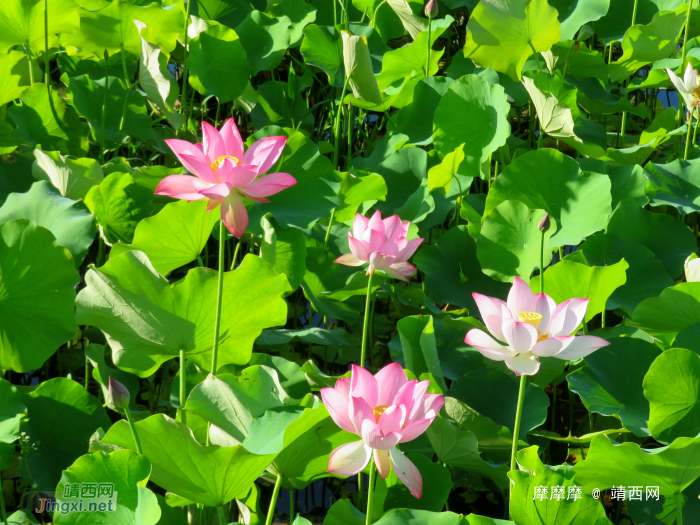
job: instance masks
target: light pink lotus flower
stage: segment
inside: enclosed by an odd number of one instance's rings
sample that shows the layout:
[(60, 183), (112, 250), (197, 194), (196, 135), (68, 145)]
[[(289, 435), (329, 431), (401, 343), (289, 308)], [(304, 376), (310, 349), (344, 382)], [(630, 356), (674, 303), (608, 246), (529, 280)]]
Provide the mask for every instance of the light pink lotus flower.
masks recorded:
[[(589, 300), (582, 298), (569, 299), (557, 305), (551, 297), (544, 293), (534, 294), (528, 284), (516, 276), (506, 302), (476, 293), (472, 294), (481, 314), (482, 321), (496, 340), (480, 329), (472, 329), (466, 334), (465, 342), (476, 349), (487, 358), (502, 361), (518, 375), (534, 375), (540, 369), (539, 357), (555, 357), (565, 360), (573, 361), (588, 355), (599, 348), (609, 345), (607, 341), (599, 337), (586, 335), (578, 336), (571, 335), (584, 319)], [(498, 342), (504, 342), (505, 346)]]
[(296, 184), (296, 180), (287, 173), (273, 173), (262, 177), (278, 160), (286, 144), (286, 136), (277, 136), (260, 139), (244, 152), (244, 144), (233, 119), (229, 119), (219, 131), (206, 122), (202, 123), (203, 143), (192, 144), (184, 140), (170, 139), (165, 141), (188, 171), (194, 175), (171, 175), (163, 179), (154, 193), (189, 201), (209, 199), (207, 212), (221, 205), (222, 220), (232, 235), (241, 238), (248, 224), (248, 215), (242, 197), (258, 202), (269, 202), (268, 197)]
[(348, 237), (351, 254), (343, 255), (334, 262), (350, 266), (359, 266), (369, 261), (368, 275), (374, 274), (375, 270), (382, 270), (389, 276), (405, 281), (416, 272), (416, 268), (407, 261), (417, 249), (424, 239), (418, 238), (408, 240), (406, 236), (411, 222), (402, 222), (397, 214), (382, 220), (381, 212), (376, 211), (370, 220), (360, 214), (356, 214), (352, 231), (348, 232)]
[(356, 474), (365, 468), (373, 456), (380, 476), (385, 480), (392, 465), (394, 472), (416, 498), (422, 498), (422, 478), (417, 468), (395, 445), (410, 441), (421, 435), (436, 417), (444, 402), (444, 395), (426, 393), (429, 385), (429, 381), (408, 380), (403, 368), (396, 362), (383, 367), (375, 376), (363, 368), (353, 365), (351, 377), (338, 379), (334, 388), (321, 388), (321, 396), (330, 415), (339, 427), (346, 431), (362, 436), (361, 440), (342, 445), (334, 450), (330, 456), (328, 472), (348, 476)]

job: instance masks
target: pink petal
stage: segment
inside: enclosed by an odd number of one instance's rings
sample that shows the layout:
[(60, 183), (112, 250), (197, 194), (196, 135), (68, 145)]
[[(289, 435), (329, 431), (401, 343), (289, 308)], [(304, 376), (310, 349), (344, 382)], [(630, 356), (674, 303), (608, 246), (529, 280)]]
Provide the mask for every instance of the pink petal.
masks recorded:
[(549, 332), (550, 336), (563, 336), (570, 335), (580, 324), (584, 319), (589, 299), (575, 298), (563, 302), (559, 304), (552, 315), (549, 325)]
[(406, 277), (413, 275), (416, 271), (416, 267), (407, 262), (396, 262), (391, 265), (392, 269), (397, 271)]
[(268, 171), (275, 163), (279, 158), (286, 144), (287, 138), (283, 136), (277, 136), (261, 139), (254, 143), (245, 153), (243, 157), (243, 163), (256, 166), (256, 173), (259, 175)]
[(357, 397), (362, 399), (371, 407), (377, 406), (378, 392), (378, 387), (376, 379), (370, 372), (363, 368), (353, 364), (351, 367), (351, 384), (350, 393), (351, 397)]
[(220, 200), (226, 198), (231, 192), (229, 184), (223, 182), (218, 184), (213, 185), (199, 191), (200, 194), (208, 198)]
[(392, 265), (394, 261), (394, 256), (375, 251), (369, 254), (369, 262), (372, 267), (378, 270), (384, 270)]
[(388, 450), (374, 450), (373, 453), (376, 467), (381, 479), (386, 479), (390, 472), (390, 458)]
[(385, 236), (385, 228), (384, 223), (382, 220), (381, 212), (378, 209), (372, 216), (369, 221), (368, 226), (371, 230), (373, 230), (377, 232), (381, 238), (382, 242), (384, 242)]
[(192, 144), (186, 141), (178, 139), (166, 139), (165, 141), (183, 165), (189, 172), (198, 176), (204, 180), (215, 183), (218, 182), (215, 177), (213, 172), (205, 156), (199, 148)]
[(224, 224), (232, 235), (240, 239), (245, 232), (248, 222), (248, 216), (246, 208), (239, 195), (235, 192), (231, 192), (221, 203), (221, 213)]
[(388, 450), (396, 446), (401, 437), (401, 433), (394, 432), (384, 435), (379, 425), (373, 421), (369, 420), (365, 420), (362, 425), (362, 437), (367, 446), (373, 449)]
[(666, 70), (672, 82), (676, 88), (680, 93), (689, 93), (685, 86), (682, 80), (670, 69), (666, 67)]
[(551, 297), (544, 293), (534, 294), (534, 307), (533, 311), (543, 316), (538, 327), (540, 331), (544, 331), (548, 328), (551, 317), (556, 308), (556, 302)]
[(205, 197), (199, 194), (194, 184), (198, 181), (197, 177), (186, 175), (169, 175), (160, 182), (155, 192), (156, 195), (162, 195), (190, 201), (203, 199)]
[(426, 393), (421, 403), (415, 407), (410, 419), (416, 421), (427, 417), (428, 413), (432, 412), (437, 415), (444, 403), (444, 395), (438, 394), (430, 394)]
[(514, 318), (517, 318), (519, 313), (526, 312), (530, 312), (534, 311), (534, 295), (528, 284), (518, 277), (515, 277), (507, 298), (507, 305)]
[(366, 445), (362, 439), (358, 441), (349, 443), (339, 446), (330, 454), (328, 472), (331, 473), (348, 476), (354, 475), (363, 470), (367, 465), (371, 457), (371, 449)]
[(334, 262), (337, 263), (349, 266), (360, 266), (366, 262), (361, 260), (352, 254), (345, 254), (336, 259)]
[(410, 415), (413, 408), (414, 400), (414, 394), (416, 386), (419, 383), (414, 379), (409, 381), (398, 391), (390, 405), (401, 405), (405, 406), (410, 420)]
[(398, 215), (393, 215), (383, 220), (384, 226), (384, 235), (389, 239), (396, 237), (397, 235), (401, 235), (405, 234), (404, 230), (402, 227), (402, 223)]
[(370, 220), (358, 213), (357, 213), (353, 222), (353, 230), (352, 234), (357, 240), (362, 239), (364, 233), (367, 228), (369, 221)]
[(515, 321), (512, 319), (505, 319), (502, 325), (504, 337), (510, 348), (517, 353), (524, 353), (529, 351), (537, 341), (539, 335), (536, 329), (530, 323)]
[(532, 353), (538, 356), (547, 357), (555, 356), (565, 349), (571, 342), (574, 338), (574, 336), (559, 336), (555, 337), (550, 337), (535, 344), (532, 349)]
[(393, 400), (399, 391), (408, 381), (407, 377), (401, 365), (395, 362), (393, 362), (381, 369), (375, 376), (378, 386), (378, 398), (377, 405), (388, 406), (393, 405)]
[(339, 392), (333, 388), (324, 388), (320, 390), (321, 396), (330, 416), (339, 427), (344, 430), (352, 433), (356, 433), (349, 415), (349, 404), (348, 399)]
[(694, 75), (694, 70), (691, 64), (688, 62), (684, 77), (684, 84), (687, 90), (691, 90), (696, 85)]
[(215, 127), (208, 123), (203, 121), (202, 123), (203, 141), (203, 148), (210, 165), (218, 159), (228, 154), (226, 150), (225, 144), (219, 132)]
[(388, 267), (384, 269), (384, 272), (390, 277), (401, 280), (401, 281), (408, 282), (408, 280), (406, 276), (399, 271), (392, 268), (392, 267)]
[(220, 133), (225, 145), (226, 154), (230, 155), (242, 160), (244, 156), (244, 143), (233, 118), (229, 118), (221, 129)]
[(412, 422), (417, 419), (417, 415), (422, 409), (423, 401), (425, 397), (427, 390), (429, 387), (430, 382), (426, 380), (427, 381), (421, 381), (416, 384), (413, 393), (413, 397), (410, 410), (409, 411), (409, 418)]
[(429, 419), (421, 419), (408, 424), (404, 429), (400, 431), (402, 436), (400, 440), (401, 443), (407, 442), (417, 438), (428, 428), (434, 419), (434, 417)]
[(350, 394), (350, 390), (351, 378), (339, 378), (336, 382), (335, 386), (335, 390), (342, 394), (349, 402)]
[(255, 180), (246, 187), (243, 187), (241, 190), (244, 194), (255, 198), (266, 197), (276, 194), (288, 188), (297, 184), (296, 179), (290, 175), (285, 173), (274, 173), (259, 178)]
[(221, 204), (222, 200), (220, 199), (211, 199), (207, 200), (207, 214)]
[(481, 354), (490, 359), (500, 361), (504, 360), (507, 355), (515, 355), (515, 352), (508, 347), (500, 344), (483, 331), (479, 329), (472, 329), (466, 334), (465, 341), (466, 344), (478, 350)]
[(397, 262), (396, 259), (400, 251), (399, 245), (400, 239), (395, 240), (391, 239), (386, 241), (381, 248), (381, 253), (388, 255), (392, 255), (394, 257), (394, 261)]
[(413, 496), (419, 499), (421, 498), (423, 485), (420, 473), (413, 463), (400, 451), (396, 447), (389, 451), (390, 457), (394, 472), (409, 490)]
[(600, 348), (611, 344), (607, 341), (597, 336), (585, 335), (574, 337), (570, 344), (561, 352), (554, 357), (571, 361), (580, 359), (590, 354)]
[(364, 243), (348, 233), (348, 237), (349, 245), (351, 252), (359, 259), (365, 261), (369, 261), (369, 254), (366, 247)]
[(420, 245), (424, 240), (423, 238), (417, 238), (408, 240), (405, 247), (401, 250), (397, 258), (397, 262), (403, 262), (408, 260), (415, 252)]
[(406, 420), (406, 409), (404, 405), (392, 405), (383, 412), (377, 421), (377, 425), (381, 428), (382, 434), (386, 436), (393, 432), (401, 432), (401, 429)]
[(367, 420), (375, 422), (376, 418), (373, 410), (373, 406), (368, 405), (365, 401), (358, 397), (351, 396), (349, 403), (349, 416), (354, 428), (354, 433), (361, 435), (362, 424)]
[(382, 247), (384, 243), (383, 234), (373, 229), (367, 229), (362, 239), (367, 245), (368, 252), (375, 252), (379, 251)]
[(529, 353), (524, 354), (519, 354), (513, 357), (506, 357), (505, 363), (517, 376), (526, 375), (535, 375), (539, 369), (540, 364), (536, 357)]
[(504, 318), (512, 318), (506, 302), (500, 299), (487, 296), (477, 293), (472, 293), (472, 297), (476, 303), (480, 313), (482, 321), (493, 336), (501, 341), (505, 341), (502, 329), (502, 325)]
[(217, 178), (223, 182), (229, 182), (232, 187), (239, 188), (248, 186), (257, 176), (255, 172), (255, 166), (247, 165), (244, 164), (238, 165), (230, 158), (225, 158), (222, 164), (218, 169), (216, 173)]

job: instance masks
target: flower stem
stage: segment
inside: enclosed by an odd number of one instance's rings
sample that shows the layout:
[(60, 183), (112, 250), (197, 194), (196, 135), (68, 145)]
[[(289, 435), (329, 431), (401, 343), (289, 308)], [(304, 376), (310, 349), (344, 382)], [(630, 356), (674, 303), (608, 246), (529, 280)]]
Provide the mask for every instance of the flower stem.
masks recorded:
[(224, 510), (223, 506), (218, 506), (217, 509), (218, 517), (220, 525), (227, 525), (227, 521), (225, 517)]
[(180, 374), (179, 383), (180, 413), (182, 423), (186, 424), (186, 413), (184, 409), (186, 397), (186, 380), (185, 357), (185, 350), (180, 348), (179, 355)]
[(692, 124), (692, 111), (690, 111), (688, 116), (688, 120), (687, 127), (688, 127), (686, 139), (685, 149), (684, 156), (684, 160), (687, 160), (691, 141), (691, 131), (693, 127)]
[[(363, 327), (361, 354), (360, 365), (363, 369), (365, 367), (366, 351), (367, 345), (369, 320), (371, 316), (370, 302), (372, 293), (371, 288), (372, 278), (373, 274), (368, 275), (368, 282), (366, 294), (365, 313)], [(370, 358), (371, 361), (371, 355)]]
[(682, 510), (683, 497), (681, 493), (676, 493), (674, 496), (676, 507), (676, 525), (683, 525), (683, 508)]
[[(626, 131), (626, 124), (627, 112), (622, 112), (621, 119), (620, 140), (616, 147), (620, 148), (624, 148), (624, 143)], [(632, 26), (636, 24), (636, 18), (637, 12), (638, 0), (634, 0), (632, 19), (631, 24)], [(625, 80), (625, 88), (627, 85), (629, 80)], [(625, 101), (627, 98), (627, 94), (625, 91)], [(693, 3), (691, 0), (691, 4)]]
[(141, 455), (143, 454), (141, 444), (135, 425), (129, 406), (125, 406), (124, 411), (129, 425), (133, 436), (137, 454)]
[(50, 90), (50, 80), (49, 57), (48, 53), (49, 49), (49, 44), (48, 21), (48, 0), (44, 0), (44, 18), (45, 40), (45, 45), (44, 66), (45, 70), (44, 75), (45, 83)]
[[(2, 515), (3, 521), (3, 523), (8, 523), (8, 520), (5, 506), (4, 495), (2, 487), (2, 485), (0, 482), (0, 511)], [(0, 481), (2, 478), (2, 470), (0, 470)]]
[(338, 162), (339, 150), (339, 144), (340, 124), (342, 113), (342, 107), (349, 80), (349, 77), (346, 77), (341, 93), (340, 102), (336, 108), (336, 118), (334, 128), (334, 147), (333, 164), (335, 168), (339, 168)]
[[(686, 17), (684, 39), (682, 50), (681, 73), (682, 75), (685, 69), (685, 65), (687, 53), (687, 49), (688, 35), (691, 13), (695, 0), (690, 0), (688, 6)], [(635, 9), (636, 11), (637, 0), (635, 0)]]
[[(518, 445), (521, 421), (524, 399), (525, 390), (526, 390), (528, 375), (521, 375), (516, 413), (513, 436), (510, 467), (510, 471), (516, 470), (516, 456)], [(509, 501), (512, 502), (513, 487), (511, 486)], [(512, 513), (511, 518), (512, 520)]]
[(327, 247), (330, 234), (331, 228), (333, 224), (335, 211), (336, 211), (336, 207), (331, 210), (331, 213), (327, 230), (324, 240), (323, 248), (326, 249)]
[[(541, 247), (540, 270), (540, 293), (544, 293), (544, 249), (545, 231), (541, 231)], [(551, 259), (551, 252), (550, 257)]]
[(220, 220), (219, 237), (218, 272), (218, 283), (217, 294), (216, 313), (214, 331), (214, 339), (212, 351), (212, 360), (211, 371), (212, 375), (216, 375), (217, 367), (217, 355), (219, 343), (219, 337), (220, 321), (222, 305), (223, 280), (224, 272), (225, 235), (225, 224)]
[(278, 497), (280, 490), (282, 477), (278, 474), (275, 484), (266, 520), (265, 525), (271, 525), (273, 520), (276, 505)]
[(427, 79), (430, 75), (429, 71), (430, 67), (431, 44), (431, 36), (432, 26), (431, 24), (432, 18), (429, 18), (428, 23), (428, 35), (427, 52), (427, 56), (425, 72), (425, 76)]
[(105, 92), (103, 98), (103, 103), (101, 117), (100, 140), (100, 145), (101, 149), (100, 154), (100, 162), (102, 166), (105, 162), (104, 154), (105, 150), (105, 132), (106, 112), (106, 108), (108, 96), (109, 83), (108, 68), (108, 62), (109, 56), (106, 52), (104, 56), (105, 60)]
[(367, 510), (366, 514), (365, 525), (370, 525), (371, 523), (373, 494), (375, 473), (376, 471), (376, 466), (373, 456), (370, 459), (370, 464), (369, 481), (367, 489)]
[(90, 362), (86, 355), (85, 362), (85, 387), (84, 387), (86, 391), (89, 391), (89, 382)]
[(127, 89), (131, 89), (131, 83), (129, 79), (126, 63), (125, 51), (122, 43), (120, 51), (120, 54), (123, 70), (124, 77)]
[(183, 82), (182, 89), (181, 105), (182, 113), (186, 116), (185, 127), (185, 132), (187, 132), (189, 124), (189, 116), (187, 102), (187, 87), (188, 65), (187, 61), (189, 40), (188, 33), (188, 27), (190, 16), (190, 9), (191, 3), (196, 0), (187, 0), (185, 23), (184, 31), (185, 35), (183, 65), (183, 74), (182, 78)]

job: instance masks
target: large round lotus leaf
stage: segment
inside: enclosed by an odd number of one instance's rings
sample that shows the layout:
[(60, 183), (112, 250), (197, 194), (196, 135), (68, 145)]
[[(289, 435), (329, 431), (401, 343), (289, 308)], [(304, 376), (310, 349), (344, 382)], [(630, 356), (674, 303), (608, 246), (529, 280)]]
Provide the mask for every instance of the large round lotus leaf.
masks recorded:
[(484, 68), (490, 67), (496, 71), (508, 74), (512, 79), (518, 81), (526, 61), (531, 55), (549, 50), (556, 43), (560, 40), (560, 24), (557, 18), (557, 11), (544, 0), (512, 0), (508, 2), (480, 2), (472, 12), (468, 22), (464, 54)]
[(648, 399), (650, 406), (649, 429), (655, 438), (664, 443), (669, 443), (679, 437), (693, 437), (700, 434), (700, 356), (689, 350), (679, 348), (665, 351), (654, 361), (644, 379), (644, 396)]
[(693, 233), (687, 225), (671, 216), (664, 213), (653, 213), (638, 206), (634, 201), (624, 200), (612, 215), (606, 229), (606, 233), (615, 235), (628, 242), (640, 244), (649, 248), (664, 265), (670, 276), (675, 278), (683, 272), (684, 262), (688, 255), (698, 249)]
[(251, 67), (250, 75), (254, 75), (259, 72), (273, 70), (279, 66), (290, 43), (290, 35), (291, 20), (286, 16), (277, 17), (258, 11), (251, 11), (247, 16), (245, 20), (236, 27), (236, 33), (240, 37), (240, 41), (245, 49), (247, 60)]
[[(155, 270), (142, 252), (130, 251), (109, 260), (102, 268), (89, 270), (85, 278), (87, 286), (77, 295), (77, 315), (80, 323), (98, 327), (104, 332), (113, 351), (113, 360), (118, 367), (144, 377), (151, 375), (163, 362), (178, 356), (181, 349), (185, 350), (187, 358), (205, 370), (210, 370), (217, 294), (217, 273), (209, 269), (197, 268), (189, 271), (185, 278), (172, 285)], [(219, 334), (218, 364), (246, 364), (250, 359), (253, 342), (263, 329), (286, 323), (287, 306), (280, 296), (290, 289), (286, 278), (277, 274), (261, 257), (247, 255), (239, 269), (224, 274), (221, 327)]]
[[(586, 366), (567, 376), (570, 389), (578, 394), (589, 411), (599, 413), (606, 416), (618, 416), (625, 427), (641, 437), (646, 437), (650, 435), (648, 427), (649, 413), (649, 404), (643, 395), (642, 382), (653, 361), (661, 352), (654, 344), (633, 337), (616, 337), (607, 339), (611, 344), (596, 351), (585, 358)], [(624, 370), (625, 374), (620, 374), (619, 370)]]
[[(120, 145), (126, 137), (137, 138), (148, 141), (151, 131), (151, 119), (147, 113), (145, 98), (139, 93), (127, 88), (121, 78), (108, 77), (93, 81), (86, 75), (67, 79), (69, 100), (81, 116), (85, 117), (90, 122), (93, 133), (93, 138), (99, 145), (104, 141), (105, 148), (112, 148)], [(104, 115), (104, 140), (101, 134)], [(105, 85), (107, 90), (106, 104), (103, 109), (105, 102)]]
[(646, 25), (651, 21), (653, 17), (659, 10), (657, 4), (659, 0), (612, 0), (606, 15), (604, 16), (595, 23), (595, 33), (608, 45), (611, 41), (618, 41), (622, 40), (625, 33), (630, 26), (635, 6), (637, 7), (636, 20), (636, 24)]
[[(190, 42), (189, 64), (190, 72), (189, 83), (196, 90), (202, 94), (216, 96), (220, 104), (232, 101), (242, 94), (246, 87), (250, 74), (250, 66), (247, 59), (245, 50), (238, 35), (231, 29), (222, 25), (211, 25)], [(237, 72), (232, 76), (231, 71)]]
[(0, 379), (0, 396), (3, 400), (3, 403), (0, 407), (0, 443), (12, 443), (21, 435), (19, 430), (21, 421), (26, 413), (26, 408), (21, 395), (15, 386), (5, 379)]
[(679, 159), (669, 164), (658, 164), (648, 163), (645, 167), (645, 174), (648, 179), (645, 192), (652, 206), (667, 205), (675, 207), (683, 214), (689, 214), (695, 211), (700, 211), (700, 160), (684, 161)]
[[(64, 471), (56, 491), (56, 502), (60, 505), (68, 505), (81, 501), (79, 496), (69, 497), (68, 485), (80, 485), (84, 483), (95, 483), (99, 492), (100, 484), (110, 486), (113, 491), (112, 498), (107, 494), (94, 499), (94, 502), (105, 502), (102, 512), (97, 506), (92, 512), (56, 512), (54, 516), (56, 525), (86, 525), (99, 522), (104, 525), (156, 525), (161, 517), (161, 511), (155, 494), (144, 486), (151, 473), (151, 465), (146, 457), (129, 450), (118, 450), (108, 454), (101, 451), (80, 457)], [(91, 499), (84, 497), (83, 506), (89, 510)]]
[[(484, 273), (499, 281), (512, 282), (515, 275), (528, 281), (534, 269), (540, 267), (542, 233), (539, 229), (539, 224), (546, 213), (542, 210), (531, 210), (521, 202), (509, 200), (503, 202), (493, 209), (484, 218), (480, 234), (477, 240), (477, 256)], [(551, 262), (551, 251), (549, 245), (549, 239), (556, 230), (556, 224), (551, 220), (552, 226), (544, 235), (544, 260), (547, 265)]]
[(67, 249), (57, 246), (55, 238), (50, 231), (24, 219), (16, 219), (0, 225), (0, 317), (3, 321), (0, 325), (0, 369), (11, 369), (21, 373), (39, 368), (63, 344), (74, 336), (77, 329), (74, 312), (75, 288), (80, 278), (75, 268), (74, 261)]
[(207, 204), (203, 201), (187, 202), (183, 200), (167, 204), (156, 216), (144, 219), (137, 224), (131, 245), (116, 243), (110, 251), (110, 259), (124, 252), (134, 250), (144, 252), (153, 266), (160, 274), (165, 275), (178, 268), (193, 261), (199, 256), (211, 234), (212, 229), (221, 217), (217, 210), (207, 213)]
[(336, 87), (342, 87), (344, 82), (343, 48), (340, 33), (333, 27), (326, 27), (312, 24), (304, 29), (304, 38), (300, 48), (300, 52), (306, 64), (317, 67), (323, 70), (328, 76), (329, 83)]
[(100, 183), (104, 178), (100, 164), (96, 159), (86, 158), (68, 158), (56, 152), (44, 152), (39, 149), (35, 149), (34, 154), (36, 161), (32, 167), (32, 174), (36, 180), (48, 180), (65, 197), (75, 200), (84, 199), (87, 193), (91, 187)]
[(424, 145), (432, 143), (433, 131), (433, 123), (435, 112), (442, 97), (454, 81), (451, 77), (429, 77), (423, 79), (416, 85), (413, 96), (413, 101), (399, 111), (396, 117), (396, 132), (406, 134), (409, 138), (409, 144)]
[(138, 6), (122, 0), (114, 0), (102, 9), (83, 9), (80, 14), (80, 29), (75, 32), (61, 34), (61, 45), (75, 47), (81, 56), (93, 54), (101, 58), (106, 49), (110, 55), (125, 50), (139, 57), (141, 49), (141, 41), (138, 30), (132, 20), (138, 20), (149, 26), (141, 33), (148, 42), (162, 46), (166, 51), (171, 52), (175, 49), (178, 38), (183, 39), (182, 33), (184, 29), (184, 10), (171, 7), (165, 8), (156, 3), (144, 3)]
[(22, 396), (27, 409), (28, 420), (22, 424), (21, 430), (27, 433), (31, 443), (37, 443), (37, 452), (22, 459), (21, 469), (23, 477), (29, 482), (37, 484), (40, 491), (54, 490), (61, 477), (61, 472), (71, 465), (77, 458), (88, 452), (90, 436), (99, 428), (106, 429), (112, 424), (100, 401), (86, 391), (82, 385), (70, 379), (59, 377), (44, 382), (35, 390)]
[(575, 160), (553, 149), (541, 149), (523, 155), (507, 166), (499, 176), (487, 196), (484, 216), (505, 200), (519, 200), (532, 209), (541, 209), (547, 211), (556, 222), (558, 230), (551, 238), (550, 244), (554, 246), (569, 245), (577, 245), (586, 237), (606, 226), (611, 210), (611, 186), (609, 177), (603, 174), (582, 172)]
[[(2, 17), (0, 17), (0, 54), (5, 54), (12, 46), (28, 44), (32, 53), (37, 54), (45, 50), (45, 9), (44, 0), (4, 0), (2, 7)], [(48, 0), (48, 24), (49, 46), (54, 48), (57, 43), (56, 33), (72, 33), (80, 27), (79, 4), (73, 0)]]
[[(520, 468), (508, 474), (513, 481), (511, 504), (511, 516), (516, 523), (546, 525), (564, 524), (571, 525), (612, 525), (607, 518), (603, 503), (584, 493), (577, 498), (568, 498), (569, 487), (574, 487), (579, 482), (563, 469), (554, 469), (540, 460), (538, 447), (531, 447), (517, 452), (517, 462)], [(536, 489), (543, 486), (564, 488), (564, 496), (560, 499), (554, 496), (550, 499), (537, 497)]]
[(297, 181), (296, 185), (270, 197), (270, 204), (255, 205), (250, 212), (250, 228), (261, 229), (261, 217), (270, 212), (281, 227), (285, 228), (291, 226), (304, 230), (311, 229), (317, 220), (329, 217), (331, 210), (339, 204), (338, 193), (340, 186), (334, 174), (332, 163), (319, 153), (318, 146), (304, 136), (301, 132), (286, 128), (269, 126), (248, 138), (248, 146), (260, 139), (272, 136), (288, 136), (287, 143), (279, 160), (269, 171), (270, 173), (283, 172), (292, 175)]
[[(601, 491), (616, 486), (634, 486), (659, 487), (660, 495), (673, 499), (673, 495), (681, 492), (700, 476), (700, 438), (678, 438), (670, 446), (651, 449), (642, 449), (637, 443), (613, 443), (607, 436), (601, 435), (593, 439), (586, 460), (577, 463), (573, 468), (576, 482), (582, 485), (584, 493), (591, 493), (595, 487)], [(668, 513), (673, 515), (673, 506)]]
[(0, 106), (12, 101), (20, 96), (31, 84), (28, 70), (29, 64), (27, 56), (23, 53), (14, 50), (0, 57), (0, 77), (4, 79), (0, 87)]
[(561, 23), (561, 27), (560, 40), (570, 40), (574, 39), (581, 26), (589, 22), (597, 21), (602, 17), (606, 15), (610, 7), (611, 2), (615, 2), (615, 0), (549, 0), (549, 4), (557, 10), (558, 14), (558, 18)]
[[(558, 304), (568, 299), (577, 298), (588, 298), (589, 302), (585, 317), (586, 323), (604, 310), (608, 299), (616, 289), (625, 284), (626, 278), (627, 263), (624, 259), (614, 264), (603, 266), (590, 266), (567, 260), (560, 261), (546, 270), (544, 276), (544, 292), (551, 296)], [(531, 289), (536, 293), (540, 291), (540, 279), (537, 275), (530, 282)]]
[(475, 177), (479, 177), (481, 164), (498, 148), (504, 145), (510, 133), (511, 126), (508, 121), (510, 106), (502, 86), (489, 84), (481, 75), (466, 75), (452, 83), (440, 100), (435, 111), (433, 127), (433, 141), (439, 156), (443, 158), (464, 143), (464, 157), (459, 169), (459, 174)]
[[(276, 454), (255, 455), (249, 452), (240, 445), (228, 447), (210, 446), (199, 445), (189, 428), (163, 414), (157, 414), (135, 424), (144, 455), (152, 464), (151, 481), (167, 490), (191, 501), (213, 507), (225, 504), (235, 498), (243, 498), (249, 490), (250, 486), (273, 460)], [(110, 429), (102, 441), (135, 450), (135, 446), (132, 433), (126, 421), (121, 420)]]
[(45, 181), (34, 182), (29, 192), (22, 194), (10, 194), (0, 210), (0, 224), (16, 218), (28, 219), (40, 226), (50, 230), (56, 239), (57, 244), (66, 248), (71, 252), (75, 261), (75, 265), (79, 267), (95, 237), (96, 231), (93, 216), (82, 202), (72, 200), (61, 196), (57, 189)]
[(509, 289), (508, 284), (496, 281), (482, 273), (477, 257), (475, 240), (468, 233), (466, 226), (459, 226), (448, 231), (433, 245), (421, 247), (414, 257), (414, 262), (418, 269), (425, 274), (425, 288), (429, 297), (437, 304), (451, 304), (467, 308), (472, 312), (478, 311), (472, 296), (473, 292), (505, 299)]
[(652, 335), (669, 334), (676, 334), (688, 327), (700, 321), (700, 283), (695, 282), (681, 283), (666, 289), (657, 297), (651, 297), (641, 302), (634, 312), (632, 319), (627, 321), (628, 325), (642, 329)]

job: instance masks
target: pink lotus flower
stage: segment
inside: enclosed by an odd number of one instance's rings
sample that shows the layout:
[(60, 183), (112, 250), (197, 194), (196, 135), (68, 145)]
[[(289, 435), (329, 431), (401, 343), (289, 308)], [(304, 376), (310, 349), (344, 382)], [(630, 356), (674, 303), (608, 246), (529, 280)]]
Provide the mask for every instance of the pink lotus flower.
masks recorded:
[(334, 388), (321, 388), (321, 395), (330, 415), (339, 427), (346, 431), (362, 436), (361, 440), (342, 445), (334, 450), (330, 457), (328, 472), (348, 476), (356, 474), (365, 468), (373, 456), (380, 476), (384, 479), (388, 476), (391, 463), (394, 472), (416, 498), (420, 498), (422, 494), (422, 478), (417, 468), (395, 445), (410, 441), (421, 435), (436, 417), (444, 402), (444, 396), (426, 393), (430, 381), (409, 380), (399, 363), (391, 363), (383, 368), (374, 376), (363, 368), (353, 365), (351, 377), (338, 379)]
[(258, 202), (269, 202), (268, 197), (296, 184), (296, 180), (287, 173), (275, 173), (260, 177), (272, 167), (281, 155), (287, 140), (283, 135), (258, 140), (244, 153), (244, 144), (233, 119), (229, 119), (219, 131), (208, 123), (203, 122), (203, 143), (192, 144), (184, 140), (170, 139), (165, 141), (186, 169), (196, 176), (182, 175), (171, 175), (163, 179), (154, 193), (189, 201), (209, 199), (207, 211), (211, 211), (221, 204), (221, 218), (231, 234), (239, 238), (243, 235), (248, 223), (248, 215), (242, 197)]
[(481, 314), (482, 320), (496, 341), (480, 329), (472, 329), (466, 334), (465, 342), (476, 349), (487, 358), (502, 361), (518, 375), (534, 375), (540, 369), (539, 357), (554, 357), (572, 361), (586, 356), (609, 343), (600, 337), (587, 335), (579, 336), (571, 335), (583, 321), (589, 300), (581, 298), (569, 299), (557, 305), (551, 297), (544, 293), (534, 294), (529, 287), (522, 279), (516, 277), (506, 302), (476, 293), (472, 294)]
[(369, 261), (368, 275), (374, 274), (375, 270), (382, 270), (389, 276), (405, 281), (416, 272), (416, 268), (406, 261), (412, 256), (424, 239), (418, 238), (408, 240), (406, 236), (411, 222), (402, 222), (397, 214), (382, 220), (381, 212), (376, 211), (370, 220), (360, 214), (356, 214), (352, 231), (348, 233), (348, 237), (351, 254), (342, 255), (334, 262), (350, 266), (359, 266)]

